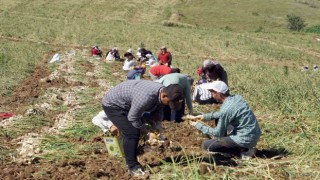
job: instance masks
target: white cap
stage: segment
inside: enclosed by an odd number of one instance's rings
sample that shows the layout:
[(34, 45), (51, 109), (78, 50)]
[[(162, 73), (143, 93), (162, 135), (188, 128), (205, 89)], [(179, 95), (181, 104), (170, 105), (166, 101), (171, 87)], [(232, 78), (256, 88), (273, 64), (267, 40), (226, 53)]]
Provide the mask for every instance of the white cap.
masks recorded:
[(213, 90), (220, 93), (224, 94), (228, 92), (228, 90), (229, 90), (227, 85), (222, 81), (214, 81), (210, 83), (207, 83), (203, 84), (203, 87), (208, 90)]
[(127, 52), (132, 53), (132, 49), (130, 47), (127, 51)]
[(151, 58), (153, 56), (150, 54), (146, 54), (147, 59), (148, 58)]

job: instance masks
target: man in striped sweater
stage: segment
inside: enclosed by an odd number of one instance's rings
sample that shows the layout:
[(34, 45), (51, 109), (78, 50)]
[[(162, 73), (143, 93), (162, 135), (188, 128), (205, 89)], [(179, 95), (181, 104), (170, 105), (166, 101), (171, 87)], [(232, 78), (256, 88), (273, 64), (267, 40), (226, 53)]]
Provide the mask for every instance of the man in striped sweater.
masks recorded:
[[(211, 83), (206, 83), (205, 88), (211, 92), (212, 96), (217, 102), (222, 103), (219, 111), (193, 117), (195, 119), (207, 121), (208, 120), (218, 120), (217, 126), (214, 129), (198, 121), (196, 122), (190, 121), (190, 124), (199, 130), (203, 133), (215, 137), (212, 139), (208, 140), (203, 143), (203, 148), (208, 151), (213, 152), (230, 153), (228, 154), (240, 155), (244, 159), (250, 159), (254, 155), (256, 146), (261, 134), (260, 128), (256, 118), (253, 112), (247, 103), (242, 96), (238, 95), (230, 95), (228, 87), (223, 81), (215, 81)], [(226, 137), (225, 135), (228, 125), (232, 125), (234, 128)]]

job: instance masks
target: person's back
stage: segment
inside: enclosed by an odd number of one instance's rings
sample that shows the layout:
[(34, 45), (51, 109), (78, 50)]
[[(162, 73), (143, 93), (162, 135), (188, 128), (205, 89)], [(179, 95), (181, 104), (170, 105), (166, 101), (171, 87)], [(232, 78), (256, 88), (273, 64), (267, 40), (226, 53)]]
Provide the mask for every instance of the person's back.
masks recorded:
[(163, 86), (162, 84), (153, 82), (154, 81), (140, 80), (129, 80), (131, 81), (126, 81), (119, 84), (110, 90), (109, 91), (103, 98), (103, 105), (109, 107), (116, 107), (126, 109), (130, 109), (133, 102), (136, 103), (145, 97), (146, 93), (147, 94), (151, 95), (147, 98), (155, 99), (159, 98), (158, 97), (158, 93), (153, 93), (155, 92), (159, 92), (160, 88), (164, 87)]
[(158, 65), (156, 66), (155, 66), (150, 69), (150, 73), (152, 73), (152, 75), (159, 77), (164, 76), (162, 75), (170, 74), (172, 69), (170, 67), (162, 65)]
[(137, 80), (143, 78), (143, 76), (145, 69), (142, 67), (138, 67), (134, 68), (128, 72), (127, 77), (128, 80)]

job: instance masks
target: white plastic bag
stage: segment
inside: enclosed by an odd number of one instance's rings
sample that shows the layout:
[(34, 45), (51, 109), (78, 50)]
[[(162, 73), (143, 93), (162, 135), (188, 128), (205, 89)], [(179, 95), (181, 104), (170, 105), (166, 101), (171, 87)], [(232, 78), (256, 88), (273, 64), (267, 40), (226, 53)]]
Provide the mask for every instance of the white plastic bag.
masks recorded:
[(57, 52), (52, 58), (49, 63), (59, 62), (60, 60), (60, 56)]

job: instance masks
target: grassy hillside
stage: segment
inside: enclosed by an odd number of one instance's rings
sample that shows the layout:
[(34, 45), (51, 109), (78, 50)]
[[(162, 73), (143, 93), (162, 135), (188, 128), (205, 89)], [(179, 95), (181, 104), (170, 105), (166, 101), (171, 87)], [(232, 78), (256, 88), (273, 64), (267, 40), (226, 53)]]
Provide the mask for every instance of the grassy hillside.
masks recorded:
[(295, 14), (306, 19), (309, 25), (314, 25), (319, 23), (318, 18), (320, 14), (318, 10), (320, 6), (320, 2), (316, 0), (282, 0), (284, 1), (270, 0), (265, 1), (257, 0), (234, 1), (230, 0), (213, 0), (211, 1), (190, 1), (184, 2), (176, 6), (178, 11), (183, 14), (186, 14), (185, 18), (182, 18), (183, 21), (192, 24), (196, 24), (201, 27), (220, 28), (224, 28), (228, 26), (232, 31), (253, 32), (261, 27), (265, 30), (270, 32), (284, 32), (286, 25), (285, 18), (287, 14)]
[[(104, 146), (88, 144), (78, 144), (78, 139), (83, 138), (88, 142), (98, 135), (99, 130), (91, 124), (90, 120), (100, 109), (101, 94), (106, 89), (91, 82), (102, 79), (110, 86), (121, 82), (125, 76), (121, 70), (121, 63), (108, 64), (95, 61), (88, 56), (91, 45), (97, 44), (105, 50), (115, 46), (119, 48), (121, 55), (129, 48), (137, 49), (142, 42), (151, 52), (157, 53), (160, 46), (166, 45), (173, 54), (173, 65), (181, 68), (183, 72), (196, 78), (196, 70), (207, 57), (217, 58), (228, 73), (231, 92), (243, 95), (254, 110), (258, 118), (263, 134), (258, 145), (258, 149), (285, 149), (288, 153), (281, 160), (256, 158), (247, 163), (242, 163), (238, 166), (215, 166), (216, 170), (207, 176), (200, 176), (196, 168), (190, 165), (187, 169), (175, 164), (174, 172), (166, 174), (166, 168), (171, 168), (171, 164), (163, 165), (163, 170), (153, 176), (153, 178), (160, 178), (166, 175), (172, 178), (187, 178), (198, 179), (211, 177), (218, 178), (254, 178), (287, 179), (318, 178), (320, 165), (319, 146), (320, 141), (319, 128), (320, 106), (320, 72), (301, 72), (301, 66), (320, 65), (320, 49), (319, 34), (289, 31), (286, 27), (286, 15), (293, 13), (305, 19), (308, 27), (320, 24), (320, 0), (285, 0), (281, 1), (271, 0), (267, 1), (251, 0), (241, 1), (219, 0), (182, 0), (166, 1), (154, 0), (119, 1), (101, 0), (95, 1), (83, 0), (57, 1), (43, 0), (0, 0), (0, 104), (0, 111), (11, 111), (14, 106), (22, 116), (28, 107), (47, 101), (58, 88), (71, 85), (71, 89), (61, 91), (73, 93), (77, 100), (77, 104), (54, 104), (49, 114), (39, 114), (23, 117), (21, 121), (0, 129), (1, 139), (1, 162), (8, 161), (17, 148), (12, 141), (32, 132), (41, 134), (42, 143), (40, 146), (45, 153), (40, 156), (42, 163), (55, 161), (60, 162), (71, 157), (77, 158), (96, 157), (95, 151)], [(72, 69), (72, 72), (64, 72), (64, 78), (71, 77), (73, 83), (53, 82), (53, 90), (47, 86), (39, 89), (49, 96), (31, 97), (20, 104), (8, 104), (3, 100), (14, 99), (17, 93), (30, 92), (20, 88), (23, 81), (27, 87), (26, 78), (39, 70), (34, 68), (41, 62), (48, 62), (55, 51), (62, 54), (67, 63), (68, 51), (77, 51), (75, 57), (69, 59), (71, 63), (64, 66), (40, 64), (51, 72), (62, 71)], [(75, 112), (72, 121), (62, 135), (58, 134), (48, 134), (43, 128), (54, 126), (56, 114), (67, 113)], [(210, 107), (198, 106), (195, 111), (199, 113), (210, 112)], [(86, 87), (81, 91), (75, 91), (82, 82)], [(87, 72), (98, 72), (92, 77), (87, 77)], [(42, 172), (37, 172), (38, 177), (45, 177)], [(99, 68), (93, 71), (92, 62)], [(118, 72), (122, 75), (109, 75)], [(33, 88), (38, 89), (37, 84)]]

